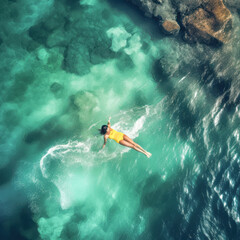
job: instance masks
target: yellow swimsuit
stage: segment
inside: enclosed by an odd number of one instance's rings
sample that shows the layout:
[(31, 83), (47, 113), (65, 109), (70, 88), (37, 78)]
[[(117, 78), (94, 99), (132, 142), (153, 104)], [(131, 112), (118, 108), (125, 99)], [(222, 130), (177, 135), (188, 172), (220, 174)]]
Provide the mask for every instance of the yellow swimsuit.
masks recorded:
[(115, 131), (117, 130), (111, 129), (109, 136), (109, 138), (115, 140), (118, 144), (122, 139), (123, 141), (123, 138), (124, 134), (120, 132)]

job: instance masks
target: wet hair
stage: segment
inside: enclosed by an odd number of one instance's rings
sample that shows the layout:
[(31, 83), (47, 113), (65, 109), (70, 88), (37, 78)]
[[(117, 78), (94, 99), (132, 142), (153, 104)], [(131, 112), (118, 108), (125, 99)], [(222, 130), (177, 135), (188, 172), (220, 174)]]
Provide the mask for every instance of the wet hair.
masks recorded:
[(102, 125), (101, 129), (99, 129), (100, 134), (105, 135), (107, 131), (108, 127), (107, 125)]

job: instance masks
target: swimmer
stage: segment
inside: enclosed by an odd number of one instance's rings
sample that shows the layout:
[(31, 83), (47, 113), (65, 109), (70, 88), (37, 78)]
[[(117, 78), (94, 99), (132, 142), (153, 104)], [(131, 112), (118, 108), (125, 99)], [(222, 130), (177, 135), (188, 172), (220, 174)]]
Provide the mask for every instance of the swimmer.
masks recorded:
[(104, 143), (102, 148), (104, 148), (107, 142), (108, 137), (109, 138), (114, 140), (118, 143), (122, 145), (133, 149), (144, 154), (149, 158), (150, 158), (152, 154), (144, 150), (141, 146), (137, 144), (130, 138), (126, 135), (111, 128), (110, 121), (111, 118), (109, 116), (108, 125), (102, 125), (101, 129), (99, 129), (100, 133), (100, 134), (104, 135)]

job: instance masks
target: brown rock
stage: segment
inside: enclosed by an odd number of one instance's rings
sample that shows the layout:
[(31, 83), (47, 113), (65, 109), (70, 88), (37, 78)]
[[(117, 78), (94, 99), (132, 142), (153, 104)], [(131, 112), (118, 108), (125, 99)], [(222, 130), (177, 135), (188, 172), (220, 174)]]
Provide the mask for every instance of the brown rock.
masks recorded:
[(161, 25), (162, 28), (165, 33), (168, 34), (174, 35), (178, 34), (178, 33), (180, 29), (180, 27), (176, 21), (172, 20), (165, 20)]
[(227, 7), (223, 4), (223, 0), (203, 0), (204, 7), (206, 11), (213, 13), (213, 14), (218, 22), (222, 24), (223, 24), (231, 18), (232, 18), (231, 13)]
[(232, 23), (232, 16), (229, 10), (225, 6), (221, 0), (203, 0), (203, 7), (196, 10), (191, 15), (187, 16), (183, 19), (183, 24), (186, 29), (187, 38), (192, 41), (203, 42), (209, 44), (217, 40), (218, 42), (225, 43), (229, 41), (231, 33)]

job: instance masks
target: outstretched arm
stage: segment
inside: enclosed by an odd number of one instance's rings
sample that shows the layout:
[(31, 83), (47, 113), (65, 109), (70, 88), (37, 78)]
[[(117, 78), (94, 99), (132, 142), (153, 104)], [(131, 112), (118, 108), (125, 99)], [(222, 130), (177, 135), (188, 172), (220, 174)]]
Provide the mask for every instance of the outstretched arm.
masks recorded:
[(111, 117), (109, 117), (108, 122), (108, 127), (111, 127), (110, 122)]
[(107, 142), (107, 137), (104, 136), (104, 143), (102, 148), (104, 148)]

